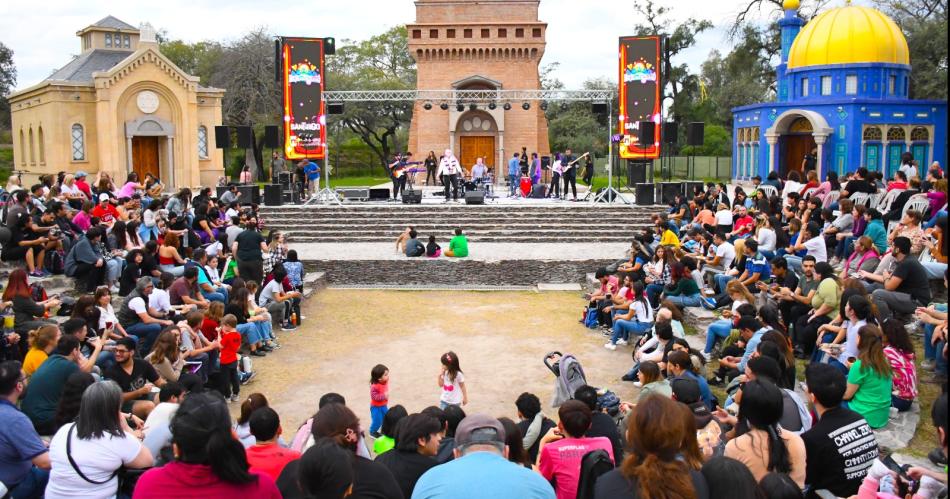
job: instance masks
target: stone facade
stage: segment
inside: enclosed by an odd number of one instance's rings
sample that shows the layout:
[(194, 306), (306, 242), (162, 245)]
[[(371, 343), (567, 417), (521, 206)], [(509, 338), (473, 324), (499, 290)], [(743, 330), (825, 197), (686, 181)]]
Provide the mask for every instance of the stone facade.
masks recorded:
[[(417, 63), (417, 89), (424, 90), (471, 89), (535, 90), (540, 88), (538, 67), (545, 48), (545, 35), (547, 24), (538, 20), (539, 0), (416, 0), (416, 23), (407, 25), (410, 53)], [(497, 103), (496, 109), (489, 109), (486, 103), (478, 103), (478, 110), (471, 110), (466, 102), (464, 111), (458, 111), (453, 102), (446, 111), (436, 103), (427, 111), (424, 102), (416, 102), (410, 131), (409, 148), (421, 160), (431, 149), (438, 156), (447, 148), (453, 149), (466, 168), (471, 168), (474, 155), (484, 156), (487, 165), (503, 170), (507, 159), (524, 147), (530, 153), (549, 154), (547, 122), (538, 102), (532, 102), (529, 110), (523, 110), (521, 102), (511, 102), (511, 109), (504, 111), (504, 103)]]
[(83, 53), (40, 83), (10, 95), (15, 169), (25, 171), (24, 184), (33, 183), (39, 175), (83, 171), (93, 175), (100, 170), (110, 174), (118, 185), (124, 183), (129, 172), (157, 174), (168, 188), (214, 184), (223, 171), (222, 152), (214, 144), (214, 127), (221, 124), (223, 90), (201, 87), (197, 77), (186, 74), (161, 53), (152, 29), (146, 24), (145, 33), (110, 16), (78, 32)]

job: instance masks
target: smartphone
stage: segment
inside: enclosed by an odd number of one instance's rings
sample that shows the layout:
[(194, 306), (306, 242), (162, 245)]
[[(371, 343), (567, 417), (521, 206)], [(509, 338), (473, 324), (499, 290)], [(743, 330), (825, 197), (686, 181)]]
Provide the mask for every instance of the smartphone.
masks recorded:
[(905, 472), (904, 468), (893, 459), (891, 455), (887, 455), (880, 459), (887, 468), (896, 473), (903, 479), (906, 481), (911, 482), (912, 480)]

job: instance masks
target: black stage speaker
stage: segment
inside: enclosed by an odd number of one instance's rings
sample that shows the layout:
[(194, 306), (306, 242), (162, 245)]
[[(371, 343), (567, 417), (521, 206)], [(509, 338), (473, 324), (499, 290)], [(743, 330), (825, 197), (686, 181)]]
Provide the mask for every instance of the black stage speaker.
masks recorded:
[(662, 204), (669, 204), (674, 201), (674, 197), (678, 194), (682, 194), (683, 184), (682, 182), (662, 182), (660, 185), (660, 196)]
[(266, 184), (264, 187), (264, 204), (267, 206), (278, 206), (282, 205), (281, 188), (281, 184)]
[(279, 130), (278, 126), (274, 125), (265, 126), (264, 133), (264, 137), (265, 147), (273, 149), (281, 148), (279, 137)]
[(466, 191), (465, 196), (465, 204), (480, 205), (484, 204), (485, 191), (479, 190), (473, 191)]
[(692, 146), (702, 146), (704, 143), (704, 122), (690, 122), (687, 131), (687, 145)]
[(369, 192), (369, 200), (389, 200), (391, 191), (387, 188), (371, 188)]
[(530, 198), (537, 199), (541, 199), (545, 198), (546, 190), (547, 185), (540, 183), (532, 186), (531, 192), (530, 194)]
[(335, 55), (335, 39), (332, 37), (323, 38), (324, 42), (324, 55)]
[(666, 144), (675, 144), (678, 140), (678, 124), (675, 122), (664, 122), (662, 126), (662, 142)]
[(647, 144), (653, 144), (655, 140), (655, 123), (651, 121), (639, 121), (638, 139), (638, 143), (642, 145)]
[(607, 103), (603, 102), (593, 102), (591, 109), (593, 114), (606, 114), (608, 111), (608, 107)]
[(541, 166), (543, 170), (547, 170), (550, 169), (551, 163), (551, 157), (549, 156), (542, 156), (541, 159)]
[(215, 136), (216, 148), (222, 149), (226, 149), (230, 148), (230, 131), (228, 126), (215, 126)]
[(344, 114), (344, 105), (341, 101), (340, 103), (327, 103), (327, 114), (333, 115)]
[(656, 186), (652, 183), (638, 183), (635, 187), (635, 196), (636, 204), (640, 206), (650, 206), (655, 204), (655, 198)]
[(253, 136), (252, 130), (250, 126), (236, 126), (237, 144), (237, 148), (244, 149), (248, 149), (252, 148)]
[(422, 191), (408, 190), (403, 192), (402, 199), (403, 204), (421, 204), (422, 200)]
[(641, 183), (646, 182), (646, 165), (648, 164), (641, 161), (627, 160), (627, 186), (630, 187)]

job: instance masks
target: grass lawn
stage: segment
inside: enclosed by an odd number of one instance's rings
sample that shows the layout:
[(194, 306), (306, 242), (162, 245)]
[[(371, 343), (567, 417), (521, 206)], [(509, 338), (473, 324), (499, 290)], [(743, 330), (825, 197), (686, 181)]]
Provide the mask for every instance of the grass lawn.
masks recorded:
[(13, 151), (12, 147), (0, 147), (0, 183), (6, 184), (5, 183), (10, 175), (13, 168)]
[(330, 177), (330, 184), (332, 188), (341, 187), (367, 187), (390, 182), (389, 177), (381, 176), (368, 176), (346, 177)]

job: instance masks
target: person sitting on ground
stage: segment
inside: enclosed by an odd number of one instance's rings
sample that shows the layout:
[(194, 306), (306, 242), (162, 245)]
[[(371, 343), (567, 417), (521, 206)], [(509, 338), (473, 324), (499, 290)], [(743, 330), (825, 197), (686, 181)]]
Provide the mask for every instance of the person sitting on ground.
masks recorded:
[(298, 291), (285, 291), (283, 283), (286, 273), (282, 266), (278, 266), (273, 273), (274, 278), (266, 283), (261, 290), (257, 300), (260, 307), (266, 308), (271, 318), (272, 328), (280, 327), (284, 330), (295, 330), (297, 325), (291, 320), (293, 314), (297, 313), (297, 324), (301, 319), (299, 311), (302, 294)]
[(439, 464), (435, 457), (438, 451), (442, 428), (438, 420), (426, 414), (411, 414), (400, 422), (397, 432), (396, 445), (394, 449), (376, 458), (376, 462), (380, 463), (387, 467), (393, 475), (399, 485), (404, 497), (411, 497), (417, 481), (425, 472)]
[(622, 460), (623, 450), (621, 439), (616, 423), (611, 416), (606, 413), (598, 404), (598, 396), (597, 389), (588, 385), (584, 385), (576, 389), (572, 397), (586, 404), (590, 409), (592, 414), (590, 427), (587, 431), (584, 436), (589, 438), (596, 437), (603, 437), (608, 439), (611, 443), (614, 455), (616, 460)]
[(741, 340), (745, 343), (745, 348), (741, 357), (731, 356), (726, 356), (720, 359), (720, 369), (724, 368), (727, 369), (725, 379), (730, 380), (740, 374), (745, 372), (746, 365), (756, 351), (756, 349), (762, 337), (769, 329), (765, 326), (755, 317), (741, 317), (736, 324), (736, 328), (739, 330)]
[(522, 442), (532, 462), (536, 462), (541, 437), (548, 433), (551, 429), (556, 427), (556, 423), (552, 420), (548, 418), (542, 413), (540, 401), (537, 396), (531, 393), (523, 392), (517, 399), (515, 403), (519, 419), (518, 426), (522, 436)]
[(61, 335), (60, 327), (50, 323), (28, 333), (30, 348), (25, 357), (22, 368), (28, 379), (35, 372), (54, 350)]
[(412, 228), (409, 233), (409, 239), (405, 241), (405, 256), (410, 257), (419, 257), (426, 253), (425, 247), (421, 241), (417, 238), (418, 236), (417, 232)]
[(138, 338), (137, 346), (144, 352), (148, 352), (163, 328), (173, 324), (171, 320), (155, 318), (159, 314), (148, 306), (149, 296), (155, 288), (150, 277), (141, 277), (136, 284), (136, 289), (129, 294), (122, 303), (115, 315), (123, 330), (130, 336)]
[(130, 427), (125, 414), (121, 414), (122, 397), (120, 387), (110, 380), (89, 385), (82, 396), (79, 413), (74, 423), (69, 423), (60, 428), (52, 438), (49, 449), (52, 466), (45, 497), (75, 497), (104, 498), (115, 497), (118, 484), (117, 471), (123, 467), (134, 469), (152, 466), (153, 457), (148, 449), (140, 442), (138, 433)]
[(38, 434), (28, 416), (19, 410), (16, 405), (26, 390), (26, 376), (19, 361), (9, 360), (0, 363), (0, 483), (12, 498), (27, 498), (42, 497), (48, 480), (51, 463), (48, 449)]
[(395, 441), (397, 425), (400, 421), (409, 415), (404, 406), (397, 404), (389, 409), (383, 417), (382, 424), (379, 437), (374, 438), (373, 447), (373, 452), (377, 457), (391, 450), (395, 447)]
[(229, 498), (246, 497), (276, 499), (282, 497), (272, 479), (267, 475), (250, 472), (243, 446), (231, 436), (231, 420), (227, 405), (219, 394), (212, 392), (190, 393), (180, 405), (171, 423), (172, 441), (176, 456), (173, 461), (147, 471), (137, 482), (133, 499), (155, 499), (174, 496), (181, 497)]
[(442, 252), (441, 248), (436, 241), (435, 235), (430, 235), (428, 239), (428, 243), (426, 244), (426, 248), (425, 252), (427, 257), (432, 258), (437, 258), (441, 256)]
[[(561, 405), (558, 412), (559, 420), (557, 428), (551, 430), (541, 438), (538, 459), (536, 463), (539, 472), (547, 480), (555, 484), (556, 495), (558, 499), (572, 499), (576, 498), (582, 458), (585, 454), (598, 449), (606, 451), (613, 463), (613, 449), (610, 441), (603, 437), (585, 438), (584, 436), (591, 426), (592, 412), (585, 403), (575, 400), (568, 400)], [(675, 441), (677, 448), (681, 439)]]
[(300, 458), (299, 475), (298, 479), (301, 491), (306, 498), (343, 498), (350, 495), (356, 477), (347, 452), (329, 439), (321, 439)]
[(146, 419), (142, 429), (143, 435), (147, 437), (157, 427), (169, 425), (173, 417), (184, 397), (185, 391), (182, 385), (176, 381), (169, 381), (162, 386), (159, 392), (158, 398), (159, 402)]
[(881, 257), (869, 236), (860, 236), (854, 243), (854, 250), (844, 263), (842, 270), (842, 276), (860, 277), (862, 271), (872, 273), (879, 266)]
[(815, 266), (815, 278), (819, 283), (811, 300), (811, 308), (807, 314), (797, 318), (794, 329), (794, 338), (797, 348), (806, 356), (811, 356), (819, 337), (819, 329), (824, 325), (832, 322), (838, 317), (841, 294), (841, 285), (831, 265), (826, 262), (817, 262)]
[(617, 468), (602, 475), (596, 481), (594, 498), (600, 499), (651, 497), (705, 498), (709, 496), (705, 479), (700, 472), (692, 469), (682, 460), (678, 458), (681, 442), (694, 436), (687, 434), (685, 426), (678, 424), (669, 424), (669, 417), (679, 410), (678, 404), (669, 398), (653, 395), (637, 406), (632, 417), (627, 419), (626, 438), (633, 450)]
[(104, 283), (107, 270), (103, 256), (99, 250), (99, 244), (104, 234), (104, 230), (100, 227), (93, 227), (86, 232), (85, 237), (80, 238), (67, 254), (65, 261), (65, 275), (77, 279), (77, 286), (81, 286), (87, 292), (91, 292)]
[(181, 331), (175, 326), (166, 327), (156, 340), (152, 350), (144, 359), (148, 361), (165, 382), (177, 382), (185, 365), (185, 360), (180, 349), (180, 339)]
[(209, 302), (199, 291), (197, 284), (199, 277), (199, 270), (198, 266), (186, 266), (182, 275), (176, 279), (168, 289), (169, 298), (171, 306), (193, 306), (203, 310), (207, 309)]
[(424, 499), (449, 499), (483, 497), (502, 497), (542, 499), (553, 499), (555, 496), (550, 484), (537, 474), (524, 467), (506, 460), (508, 452), (506, 445), (507, 435), (504, 427), (500, 421), (486, 415), (474, 414), (462, 420), (456, 432), (455, 459), (448, 463), (429, 469), (417, 482), (413, 497)]
[[(912, 314), (919, 307), (925, 307), (931, 300), (931, 291), (927, 273), (917, 258), (911, 255), (911, 240), (905, 237), (898, 237), (893, 240), (891, 254), (898, 264), (892, 272), (886, 270), (881, 275), (860, 272), (863, 278), (875, 281), (865, 286), (871, 293), (872, 300), (877, 308), (881, 317), (888, 317), (894, 313), (906, 315)], [(883, 260), (879, 268), (885, 265)]]
[(882, 331), (874, 325), (866, 325), (859, 329), (857, 341), (858, 351), (857, 360), (849, 366), (847, 389), (844, 396), (848, 407), (863, 416), (872, 428), (880, 428), (887, 425), (889, 418), (889, 410), (892, 404), (892, 386), (893, 371), (884, 352)]
[(396, 253), (401, 253), (405, 254), (405, 246), (410, 237), (410, 233), (415, 230), (413, 226), (407, 226), (399, 235), (396, 240)]
[(686, 407), (693, 418), (696, 430), (696, 439), (700, 454), (705, 461), (715, 456), (719, 456), (723, 454), (725, 442), (724, 438), (726, 433), (721, 424), (714, 417), (711, 411), (702, 399), (702, 394), (698, 380), (680, 377), (674, 379), (671, 385), (672, 393), (672, 399), (682, 404)]
[[(812, 363), (805, 369), (806, 395), (813, 406), (818, 419), (812, 428), (801, 434), (807, 454), (805, 483), (811, 492), (826, 490), (838, 497), (848, 497), (856, 494), (864, 474), (878, 456), (878, 449), (873, 431), (861, 415), (841, 405), (846, 389), (845, 375), (839, 370), (827, 364)], [(848, 434), (848, 438), (841, 437)]]
[(641, 386), (637, 401), (638, 404), (652, 394), (656, 394), (667, 397), (672, 396), (672, 391), (669, 379), (663, 377), (662, 373), (657, 363), (652, 361), (648, 361), (640, 364), (638, 374), (638, 380)]
[(454, 231), (454, 237), (450, 240), (449, 249), (444, 252), (445, 256), (450, 257), (463, 258), (469, 256), (468, 242), (467, 237), (462, 232), (462, 228), (456, 228)]
[[(454, 405), (447, 405), (443, 410), (433, 405), (422, 412), (431, 411), (440, 411), (444, 416), (444, 430), (438, 453), (436, 457), (440, 464), (446, 463), (454, 459), (454, 451), (456, 447), (455, 440), (455, 435), (459, 424), (467, 415), (461, 407)], [(518, 443), (529, 467), (532, 463), (527, 460), (527, 452), (524, 448), (520, 432), (516, 424), (513, 421), (514, 429), (518, 431)]]
[[(610, 340), (604, 347), (610, 350), (615, 350), (617, 344), (624, 345), (630, 343), (637, 344), (639, 337), (643, 335), (650, 330), (653, 324), (653, 310), (645, 295), (643, 283), (638, 281), (632, 285), (631, 293), (633, 298), (632, 303), (628, 307), (627, 313), (618, 313), (613, 319), (612, 331)], [(629, 340), (632, 333), (634, 340)]]
[(264, 474), (276, 481), (288, 462), (300, 458), (301, 454), (293, 450), (284, 448), (277, 442), (282, 432), (279, 417), (276, 411), (269, 407), (261, 407), (251, 415), (249, 423), (250, 430), (256, 440), (255, 444), (246, 448), (247, 458), (250, 468), (250, 472)]
[(104, 373), (107, 378), (116, 382), (122, 390), (122, 408), (124, 412), (130, 412), (144, 420), (155, 407), (153, 387), (162, 387), (166, 380), (162, 379), (150, 363), (140, 358), (134, 357), (135, 343), (130, 337), (117, 340), (113, 351), (116, 359), (116, 365)]

